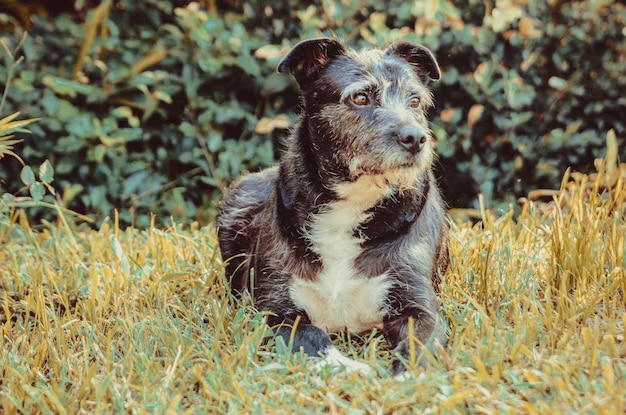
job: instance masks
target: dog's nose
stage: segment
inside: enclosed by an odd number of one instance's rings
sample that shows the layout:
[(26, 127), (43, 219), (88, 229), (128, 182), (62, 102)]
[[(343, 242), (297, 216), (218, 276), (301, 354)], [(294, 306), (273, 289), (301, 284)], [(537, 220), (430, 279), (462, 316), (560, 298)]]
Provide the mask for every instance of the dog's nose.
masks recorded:
[(397, 142), (404, 148), (413, 154), (419, 153), (424, 147), (426, 143), (427, 139), (426, 135), (420, 131), (415, 129), (404, 129), (399, 132), (397, 138)]

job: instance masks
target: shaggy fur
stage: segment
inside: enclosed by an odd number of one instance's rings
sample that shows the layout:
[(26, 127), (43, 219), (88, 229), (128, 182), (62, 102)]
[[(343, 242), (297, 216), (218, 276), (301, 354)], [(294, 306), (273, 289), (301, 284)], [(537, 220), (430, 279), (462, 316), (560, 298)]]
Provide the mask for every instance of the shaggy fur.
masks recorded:
[[(432, 105), (432, 97), (426, 85), (429, 79), (439, 79), (440, 71), (432, 54), (424, 47), (404, 42), (395, 43), (385, 50), (351, 51), (334, 39), (312, 39), (296, 45), (278, 66), (279, 72), (291, 72), (301, 88), (303, 100), (302, 111), (279, 166), (245, 176), (232, 185), (222, 203), (217, 221), (220, 246), (234, 294), (250, 289), (258, 309), (268, 312), (268, 323), (294, 348), (355, 370), (368, 371), (366, 365), (338, 356), (327, 333), (346, 329), (358, 332), (379, 328), (395, 349), (398, 357), (393, 365), (394, 374), (403, 373), (410, 349), (409, 324), (413, 324), (416, 351), (423, 345), (436, 355), (436, 344), (445, 346), (447, 339), (438, 311), (436, 286), (448, 267), (448, 230), (443, 204), (432, 173), (433, 147), (425, 111)], [(426, 359), (422, 356), (418, 362), (425, 366)]]

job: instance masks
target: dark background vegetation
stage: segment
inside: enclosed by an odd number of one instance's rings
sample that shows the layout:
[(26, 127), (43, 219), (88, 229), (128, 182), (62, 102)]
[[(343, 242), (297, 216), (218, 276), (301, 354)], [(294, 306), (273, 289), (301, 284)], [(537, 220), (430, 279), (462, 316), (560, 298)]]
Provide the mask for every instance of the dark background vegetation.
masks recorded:
[[(432, 85), (437, 105), (430, 113), (440, 155), (437, 168), (448, 203), (453, 207), (477, 207), (477, 193), (483, 193), (487, 206), (505, 209), (534, 188), (557, 188), (565, 168), (593, 171), (593, 160), (604, 153), (606, 132), (614, 128), (624, 161), (626, 129), (626, 7), (619, 1), (432, 0), (411, 2), (368, 0), (353, 2), (330, 0), (306, 2), (217, 1), (111, 0), (42, 1), (0, 0), (0, 35), (10, 49), (16, 47), (25, 29), (30, 33), (18, 54), (25, 58), (18, 67), (0, 118), (19, 110), (22, 117), (40, 117), (17, 149), (26, 163), (37, 167), (47, 158), (53, 167), (57, 197), (67, 208), (90, 215), (100, 222), (118, 208), (122, 222), (147, 227), (152, 212), (160, 220), (210, 220), (224, 185), (243, 172), (272, 164), (280, 154), (281, 144), (297, 114), (298, 91), (291, 77), (274, 73), (280, 57), (299, 40), (322, 35), (335, 35), (354, 47), (384, 47), (399, 38), (426, 45), (436, 54), (443, 71), (443, 81)], [(0, 161), (1, 191), (19, 194), (21, 164), (7, 156)], [(6, 51), (2, 51), (0, 82), (5, 86), (10, 61)]]

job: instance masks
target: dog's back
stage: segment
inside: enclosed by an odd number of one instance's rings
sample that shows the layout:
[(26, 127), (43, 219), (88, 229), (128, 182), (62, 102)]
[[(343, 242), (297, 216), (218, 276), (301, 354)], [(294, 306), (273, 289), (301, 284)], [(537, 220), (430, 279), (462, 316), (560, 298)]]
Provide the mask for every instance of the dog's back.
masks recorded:
[(270, 168), (258, 173), (246, 175), (232, 185), (224, 198), (220, 208), (220, 213), (217, 219), (218, 235), (222, 257), (227, 260), (225, 266), (226, 272), (233, 294), (238, 295), (249, 288), (249, 279), (252, 266), (251, 262), (257, 242), (259, 229), (259, 217), (267, 206), (269, 197), (275, 188), (278, 168)]

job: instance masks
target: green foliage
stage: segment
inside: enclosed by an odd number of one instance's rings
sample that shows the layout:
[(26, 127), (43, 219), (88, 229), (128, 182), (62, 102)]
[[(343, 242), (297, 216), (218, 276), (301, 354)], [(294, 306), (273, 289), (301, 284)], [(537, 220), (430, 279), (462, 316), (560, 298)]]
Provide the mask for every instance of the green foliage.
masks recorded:
[[(0, 182), (0, 191), (0, 230), (10, 223), (9, 219), (15, 212), (16, 208), (30, 207), (34, 206), (51, 207), (42, 201), (46, 192), (52, 195), (56, 193), (51, 184), (54, 179), (54, 171), (50, 162), (46, 160), (40, 165), (38, 173), (39, 181), (30, 165), (25, 164), (21, 157), (13, 151), (14, 146), (23, 140), (14, 139), (14, 133), (30, 133), (25, 127), (38, 119), (17, 119), (21, 113), (17, 112), (0, 119), (0, 159), (6, 156), (11, 156), (23, 166), (20, 173), (20, 179), (24, 186), (23, 190), (28, 190), (29, 196), (18, 197), (11, 193), (5, 192)], [(22, 60), (21, 58), (15, 58), (25, 38), (23, 38), (12, 52), (1, 39), (0, 46), (5, 51), (9, 64), (4, 91), (0, 100), (0, 114), (2, 113), (15, 71), (19, 66)]]
[[(64, 15), (53, 21), (39, 20), (23, 46), (24, 67), (15, 81), (9, 104), (41, 117), (22, 155), (28, 160), (49, 159), (54, 167), (57, 181), (64, 190), (63, 201), (74, 209), (91, 213), (102, 219), (116, 207), (133, 208), (121, 210), (122, 220), (128, 223), (135, 209), (137, 226), (150, 225), (150, 211), (182, 218), (203, 217), (198, 208), (210, 208), (217, 196), (211, 192), (221, 187), (225, 178), (240, 174), (244, 168), (270, 164), (274, 158), (272, 143), (254, 134), (259, 103), (260, 65), (251, 53), (263, 44), (247, 36), (244, 26), (235, 15), (227, 19), (214, 16), (192, 5), (174, 10), (170, 2), (156, 1), (147, 15), (144, 8), (127, 2), (122, 12), (111, 8), (111, 2), (105, 2), (90, 13), (87, 24), (78, 24)], [(5, 169), (8, 184), (18, 183), (15, 165)], [(82, 62), (64, 51), (89, 49)]]
[[(108, 0), (88, 12), (85, 19), (64, 13), (53, 20), (33, 16), (34, 25), (23, 47), (23, 62), (5, 107), (42, 120), (33, 127), (21, 153), (28, 164), (37, 165), (48, 159), (55, 170), (55, 180), (66, 207), (92, 215), (100, 222), (119, 208), (122, 222), (148, 227), (152, 211), (160, 218), (208, 220), (212, 215), (219, 192), (229, 180), (243, 172), (271, 164), (279, 153), (280, 143), (294, 117), (298, 101), (296, 87), (290, 77), (274, 73), (278, 60), (297, 40), (333, 33), (355, 47), (384, 46), (402, 38), (424, 44), (434, 51), (443, 69), (443, 80), (433, 85), (437, 105), (431, 115), (435, 135), (439, 138), (439, 167), (446, 198), (452, 206), (477, 206), (476, 194), (480, 192), (489, 206), (504, 206), (535, 188), (557, 188), (561, 172), (568, 166), (588, 171), (603, 148), (605, 132), (614, 128), (623, 152), (626, 127), (623, 116), (626, 92), (624, 25), (626, 9), (619, 1), (530, 2), (519, 0), (499, 2), (436, 0), (425, 2), (358, 2), (316, 1), (308, 6), (291, 0), (273, 6), (260, 1), (200, 4), (154, 0), (140, 2)], [(12, 193), (21, 186), (19, 161), (6, 159), (0, 171)], [(6, 78), (9, 64), (0, 68), (0, 79)], [(4, 40), (17, 44), (19, 32)]]

